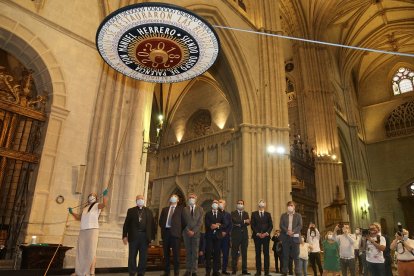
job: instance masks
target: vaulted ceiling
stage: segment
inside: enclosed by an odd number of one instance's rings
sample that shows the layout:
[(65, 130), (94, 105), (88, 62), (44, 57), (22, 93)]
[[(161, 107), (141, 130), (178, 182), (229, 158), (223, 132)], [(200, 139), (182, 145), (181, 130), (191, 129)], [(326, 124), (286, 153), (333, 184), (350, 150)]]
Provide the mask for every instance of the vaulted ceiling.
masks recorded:
[[(317, 0), (281, 0), (280, 3), (282, 19), (285, 30), (290, 35), (354, 46), (390, 51), (409, 53), (414, 53), (414, 1), (410, 0), (327, 0), (323, 1)], [(342, 73), (350, 75), (352, 70), (360, 82), (383, 64), (396, 56), (391, 55), (374, 53), (341, 48), (335, 49)]]

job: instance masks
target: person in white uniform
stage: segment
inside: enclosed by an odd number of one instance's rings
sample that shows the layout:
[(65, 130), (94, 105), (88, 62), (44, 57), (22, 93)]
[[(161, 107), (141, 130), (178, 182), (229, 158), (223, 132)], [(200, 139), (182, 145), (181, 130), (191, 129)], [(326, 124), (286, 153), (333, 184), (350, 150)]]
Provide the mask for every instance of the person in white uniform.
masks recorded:
[(76, 219), (81, 221), (80, 232), (79, 234), (76, 252), (75, 275), (80, 276), (87, 276), (95, 274), (95, 267), (96, 253), (99, 231), (99, 224), (98, 219), (102, 209), (106, 206), (108, 198), (107, 199), (108, 191), (106, 188), (103, 193), (103, 203), (97, 203), (97, 193), (91, 193), (88, 197), (88, 205), (83, 210), (81, 214), (74, 213), (72, 208), (69, 208), (69, 213)]

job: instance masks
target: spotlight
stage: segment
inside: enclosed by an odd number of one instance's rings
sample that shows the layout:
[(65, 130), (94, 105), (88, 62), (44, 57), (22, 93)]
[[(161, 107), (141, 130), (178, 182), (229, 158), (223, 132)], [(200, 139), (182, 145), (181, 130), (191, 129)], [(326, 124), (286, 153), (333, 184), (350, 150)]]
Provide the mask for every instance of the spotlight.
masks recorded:
[(274, 145), (269, 145), (267, 148), (267, 152), (270, 154), (276, 153), (277, 149)]

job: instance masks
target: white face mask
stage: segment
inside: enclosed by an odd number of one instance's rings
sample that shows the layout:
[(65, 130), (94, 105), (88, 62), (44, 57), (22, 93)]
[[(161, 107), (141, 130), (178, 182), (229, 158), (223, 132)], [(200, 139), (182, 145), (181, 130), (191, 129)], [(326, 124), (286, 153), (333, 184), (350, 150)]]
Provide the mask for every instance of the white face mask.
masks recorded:
[(170, 198), (170, 203), (177, 203), (178, 200), (177, 197), (174, 196)]
[(220, 210), (224, 210), (224, 205), (221, 203), (219, 203), (218, 206), (220, 209)]
[(88, 202), (91, 204), (95, 202), (96, 202), (96, 197), (91, 195), (91, 196), (88, 197)]
[(194, 206), (196, 202), (196, 199), (194, 198), (190, 198), (189, 201), (189, 205)]
[(315, 233), (313, 231), (310, 235), (311, 237), (315, 237)]
[(333, 235), (330, 234), (326, 237), (330, 240), (332, 240), (333, 236)]
[(288, 212), (292, 213), (294, 211), (294, 207), (292, 206), (288, 206), (287, 208)]
[(237, 209), (239, 210), (243, 210), (244, 209), (244, 205), (242, 204), (237, 204)]
[(356, 231), (355, 229), (355, 234), (359, 235), (360, 234), (360, 230), (358, 228)]
[(218, 204), (217, 203), (213, 203), (212, 205), (212, 209), (215, 210), (219, 209), (218, 208)]
[(140, 199), (136, 200), (136, 203), (138, 207), (143, 207), (144, 205), (144, 200), (143, 199)]
[(267, 205), (265, 203), (261, 201), (262, 202), (259, 202), (258, 206), (261, 208), (263, 208)]
[(407, 241), (408, 239), (408, 235), (404, 235), (403, 237), (403, 241)]

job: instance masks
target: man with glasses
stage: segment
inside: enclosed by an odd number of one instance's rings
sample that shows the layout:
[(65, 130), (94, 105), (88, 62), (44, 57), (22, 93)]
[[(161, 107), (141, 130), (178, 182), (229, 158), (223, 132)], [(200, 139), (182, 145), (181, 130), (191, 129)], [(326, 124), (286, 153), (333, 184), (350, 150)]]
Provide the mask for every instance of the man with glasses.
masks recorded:
[(379, 229), (377, 225), (371, 224), (369, 228), (369, 236), (364, 238), (366, 241), (366, 260), (367, 264), (366, 264), (368, 275), (375, 276), (385, 276), (385, 259), (383, 255), (383, 251), (385, 250), (386, 242), (385, 238), (379, 234)]

